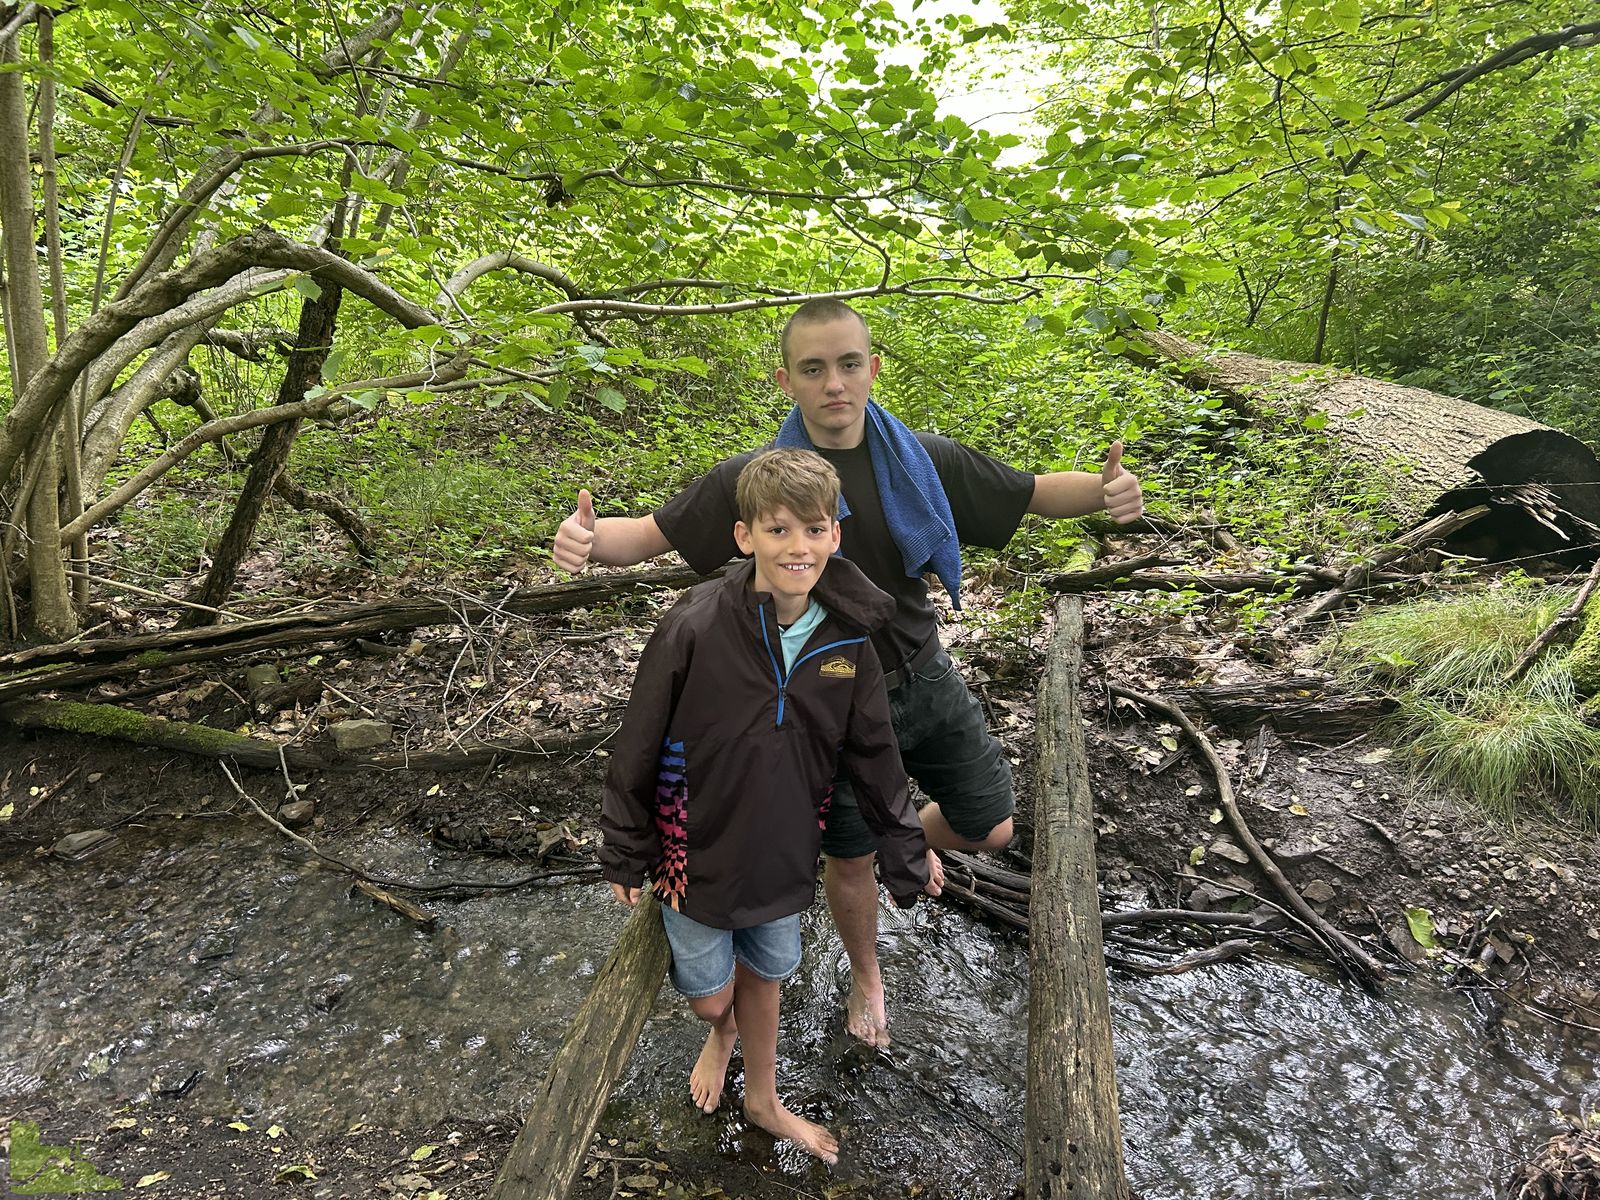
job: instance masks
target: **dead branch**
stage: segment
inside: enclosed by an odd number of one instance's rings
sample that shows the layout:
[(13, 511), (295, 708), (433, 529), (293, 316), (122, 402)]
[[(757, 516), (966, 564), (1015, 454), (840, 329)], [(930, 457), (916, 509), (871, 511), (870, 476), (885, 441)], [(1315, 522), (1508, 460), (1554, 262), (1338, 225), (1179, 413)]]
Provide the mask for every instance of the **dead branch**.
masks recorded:
[(1569, 639), (1575, 631), (1584, 608), (1600, 581), (1600, 559), (1597, 559), (1573, 601), (1539, 634), (1504, 677), (1504, 683), (1509, 685), (1519, 680), (1537, 660), (1546, 648), (1556, 641)]
[(1257, 840), (1238, 808), (1227, 770), (1212, 744), (1177, 704), (1114, 684), (1109, 687), (1113, 694), (1157, 710), (1179, 724), (1210, 765), (1217, 784), (1219, 802), (1240, 844), (1294, 912), (1326, 947), (1332, 960), (1369, 988), (1374, 988), (1387, 974), (1382, 965), (1361, 947), (1314, 911), (1289, 881), (1270, 854)]
[(1367, 586), (1374, 572), (1406, 555), (1431, 543), (1444, 540), (1488, 514), (1491, 509), (1486, 505), (1479, 505), (1469, 509), (1447, 511), (1396, 537), (1393, 542), (1374, 553), (1370, 559), (1351, 568), (1335, 590), (1320, 598), (1297, 616), (1285, 623), (1285, 630), (1296, 629), (1330, 612), (1343, 604), (1356, 592)]
[(321, 642), (339, 641), (431, 625), (453, 625), (491, 613), (521, 615), (548, 614), (650, 592), (687, 587), (704, 577), (683, 567), (600, 575), (522, 589), (497, 605), (470, 598), (454, 603), (426, 600), (394, 601), (329, 610), (301, 612), (203, 628), (35, 647), (0, 655), (0, 701), (66, 688), (147, 669)]
[(391, 753), (368, 755), (326, 753), (300, 747), (291, 747), (196, 723), (176, 721), (133, 711), (116, 705), (44, 700), (18, 700), (0, 704), (0, 720), (25, 729), (46, 730), (107, 737), (144, 746), (271, 769), (285, 762), (294, 769), (347, 773), (365, 770), (416, 770), (449, 771), (481, 766), (503, 756), (554, 757), (586, 752), (606, 743), (616, 731), (612, 727), (576, 734), (558, 733), (471, 744), (458, 750)]

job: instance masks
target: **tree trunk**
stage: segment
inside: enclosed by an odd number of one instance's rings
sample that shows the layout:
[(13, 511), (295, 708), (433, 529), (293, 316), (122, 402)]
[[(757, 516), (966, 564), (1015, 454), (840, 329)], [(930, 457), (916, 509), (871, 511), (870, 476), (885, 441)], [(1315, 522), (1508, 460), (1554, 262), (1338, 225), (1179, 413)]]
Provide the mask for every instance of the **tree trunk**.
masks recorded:
[[(302, 421), (297, 419), (268, 427), (250, 461), (250, 470), (228, 527), (221, 540), (210, 572), (198, 593), (191, 598), (196, 604), (220, 609), (232, 592), (239, 566), (252, 545), (259, 518), (287, 461)], [(332, 281), (322, 281), (320, 295), (304, 300), (294, 350), (290, 353), (277, 398), (279, 406), (302, 400), (307, 390), (320, 383), (322, 367), (332, 346), (342, 289)], [(178, 624), (186, 628), (215, 623), (217, 614), (193, 610)]]
[(650, 1012), (670, 958), (657, 901), (647, 888), (572, 1023), (545, 1077), (496, 1180), (490, 1200), (564, 1200), (577, 1177), (602, 1111)]
[(1030, 1009), (1024, 1186), (1028, 1200), (1129, 1200), (1124, 1170), (1112, 1035), (1095, 868), (1093, 802), (1089, 788), (1078, 693), (1083, 631), (1081, 599), (1068, 597), (1057, 605), (1055, 633), (1038, 702), (1038, 785), (1030, 906)]
[(1182, 364), (1181, 375), (1191, 386), (1215, 390), (1231, 398), (1245, 416), (1258, 417), (1257, 398), (1276, 399), (1298, 410), (1325, 413), (1342, 449), (1390, 476), (1384, 502), (1404, 526), (1413, 526), (1446, 510), (1463, 510), (1487, 502), (1492, 513), (1464, 534), (1461, 547), (1490, 558), (1546, 554), (1585, 565), (1594, 559), (1600, 538), (1600, 459), (1578, 439), (1529, 419), (1438, 393), (1347, 372), (1234, 352), (1217, 352), (1164, 330), (1140, 333), (1139, 340), (1162, 361)]
[[(13, 68), (0, 71), (0, 242), (3, 246), (5, 273), (9, 282), (8, 307), (14, 393), (17, 397), (50, 358), (44, 299), (38, 272), (26, 94), (14, 37), (0, 46), (0, 66)], [(64, 640), (78, 629), (59, 543), (59, 502), (60, 464), (54, 437), (40, 440), (37, 480), (26, 506), (26, 527), (30, 542), (27, 558), (31, 591), (33, 629), (47, 640)]]

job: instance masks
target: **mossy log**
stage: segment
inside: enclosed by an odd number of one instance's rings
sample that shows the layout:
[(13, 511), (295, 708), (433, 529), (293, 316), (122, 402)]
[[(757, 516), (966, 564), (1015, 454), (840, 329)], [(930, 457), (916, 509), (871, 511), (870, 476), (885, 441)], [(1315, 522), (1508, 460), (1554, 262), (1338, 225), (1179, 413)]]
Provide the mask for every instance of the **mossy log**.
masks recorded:
[(1567, 661), (1568, 667), (1579, 695), (1589, 698), (1600, 696), (1600, 592), (1589, 598), (1582, 612), (1580, 627)]
[[(1600, 522), (1600, 461), (1583, 442), (1539, 422), (1447, 395), (1331, 368), (1207, 348), (1165, 330), (1140, 333), (1138, 359), (1174, 369), (1188, 385), (1224, 394), (1248, 418), (1265, 416), (1260, 400), (1273, 400), (1303, 412), (1322, 412), (1347, 453), (1391, 473), (1385, 502), (1402, 524), (1414, 525), (1442, 512), (1490, 503), (1493, 514), (1469, 533), (1475, 551), (1503, 557), (1549, 553), (1587, 564), (1596, 557), (1594, 529)], [(1517, 489), (1524, 484), (1546, 489), (1557, 506), (1540, 521), (1518, 502)]]
[(602, 1111), (651, 1011), (670, 958), (657, 901), (647, 888), (598, 975), (551, 1064), (495, 1182), (490, 1200), (564, 1200), (577, 1178)]
[(405, 600), (311, 611), (194, 629), (33, 647), (0, 655), (0, 702), (45, 691), (68, 689), (143, 670), (324, 642), (334, 642), (433, 625), (452, 625), (504, 615), (524, 616), (557, 612), (615, 600), (634, 593), (688, 587), (703, 577), (682, 567), (597, 576), (527, 588), (496, 604), (465, 598), (453, 603), (430, 600)]
[(1083, 629), (1081, 600), (1072, 596), (1057, 603), (1055, 632), (1039, 694), (1037, 789), (1029, 913), (1030, 955), (1028, 1078), (1025, 1105), (1024, 1190), (1029, 1200), (1093, 1197), (1097, 1200), (1128, 1200), (1129, 1190), (1125, 1176), (1108, 992), (1095, 868), (1095, 831), (1078, 694)]
[(111, 705), (49, 700), (19, 700), (0, 704), (0, 721), (26, 729), (58, 731), (117, 739), (147, 747), (218, 759), (230, 759), (247, 766), (277, 770), (285, 762), (292, 770), (323, 770), (345, 772), (375, 769), (455, 770), (484, 765), (498, 756), (556, 756), (589, 750), (609, 739), (616, 730), (608, 728), (572, 735), (470, 743), (457, 750), (360, 755), (286, 746), (200, 724), (170, 720)]

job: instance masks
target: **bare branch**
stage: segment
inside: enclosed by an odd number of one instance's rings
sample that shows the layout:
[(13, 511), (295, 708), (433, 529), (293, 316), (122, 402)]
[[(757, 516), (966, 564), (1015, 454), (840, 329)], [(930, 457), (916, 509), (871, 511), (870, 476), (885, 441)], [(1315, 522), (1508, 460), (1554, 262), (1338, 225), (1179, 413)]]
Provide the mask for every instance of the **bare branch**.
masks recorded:
[(295, 243), (272, 230), (257, 230), (201, 254), (182, 268), (148, 279), (123, 300), (115, 301), (84, 321), (50, 361), (36, 373), (0, 425), (0, 477), (7, 475), (30, 445), (42, 434), (47, 436), (69, 389), (89, 364), (142, 319), (170, 311), (196, 293), (215, 287), (254, 266), (279, 267), (322, 275), (378, 307), (410, 329), (439, 323), (434, 314), (399, 294), (372, 273), (329, 252)]
[(167, 250), (172, 241), (200, 214), (211, 197), (246, 164), (266, 158), (311, 156), (332, 149), (353, 157), (356, 143), (346, 139), (329, 139), (314, 142), (258, 147), (237, 152), (215, 167), (209, 176), (191, 181), (180, 193), (169, 214), (147, 244), (145, 252), (125, 277), (113, 299), (121, 299), (128, 295), (157, 263), (170, 260)]
[(640, 317), (714, 315), (801, 304), (813, 299), (835, 299), (846, 300), (887, 295), (903, 295), (921, 298), (953, 297), (976, 303), (999, 305), (1015, 304), (1038, 294), (1040, 289), (1030, 284), (1029, 277), (1001, 277), (996, 280), (1018, 290), (1010, 294), (990, 295), (953, 288), (933, 288), (925, 285), (942, 282), (966, 282), (955, 277), (923, 277), (900, 284), (873, 286), (833, 291), (753, 297), (741, 300), (690, 305), (654, 305), (600, 298), (565, 301), (539, 308), (537, 314), (589, 312)]
[(37, 3), (28, 3), (9, 21), (5, 25), (0, 27), (0, 43), (10, 40), (26, 25), (38, 20), (43, 10)]
[(497, 270), (510, 269), (539, 278), (551, 284), (572, 299), (587, 299), (587, 295), (575, 282), (557, 268), (525, 257), (513, 251), (508, 250), (480, 257), (459, 270), (447, 280), (435, 303), (441, 308), (452, 307), (468, 286), (482, 276)]
[(462, 355), (434, 371), (380, 380), (367, 380), (335, 389), (313, 399), (253, 410), (205, 423), (168, 449), (121, 486), (94, 505), (62, 530), (63, 541), (84, 532), (131, 501), (179, 463), (204, 445), (245, 430), (301, 419), (323, 417), (357, 391), (380, 387), (401, 388), (427, 386), (435, 382), (447, 383), (459, 378), (466, 370), (467, 362)]

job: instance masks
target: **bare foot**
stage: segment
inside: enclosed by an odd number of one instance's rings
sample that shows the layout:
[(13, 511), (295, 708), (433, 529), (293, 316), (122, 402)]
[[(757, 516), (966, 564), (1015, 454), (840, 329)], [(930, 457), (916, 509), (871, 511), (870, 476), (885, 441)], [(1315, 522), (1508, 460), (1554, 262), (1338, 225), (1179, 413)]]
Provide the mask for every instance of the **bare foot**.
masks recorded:
[(927, 852), (927, 859), (929, 875), (929, 881), (924, 890), (930, 896), (939, 896), (943, 889), (945, 878), (945, 872), (942, 860), (935, 849), (929, 848)]
[(736, 1028), (723, 1032), (714, 1026), (709, 1034), (690, 1076), (691, 1097), (697, 1108), (708, 1114), (714, 1111), (720, 1102), (732, 1053), (737, 1039)]
[(847, 1001), (846, 1026), (848, 1033), (867, 1044), (879, 1048), (886, 1048), (891, 1044), (881, 983), (869, 993), (853, 978), (851, 988)]
[(837, 1163), (838, 1140), (826, 1127), (808, 1121), (788, 1109), (774, 1097), (769, 1104), (754, 1102), (747, 1098), (744, 1109), (746, 1117), (752, 1122), (781, 1140), (785, 1139), (793, 1141), (806, 1151), (831, 1166)]

